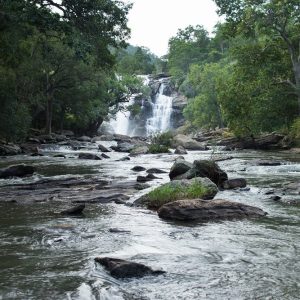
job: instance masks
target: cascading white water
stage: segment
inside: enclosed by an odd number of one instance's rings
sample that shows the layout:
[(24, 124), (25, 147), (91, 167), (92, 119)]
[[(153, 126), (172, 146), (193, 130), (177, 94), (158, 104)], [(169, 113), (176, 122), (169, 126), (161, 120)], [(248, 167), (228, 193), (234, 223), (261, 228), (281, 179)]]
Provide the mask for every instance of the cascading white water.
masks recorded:
[(160, 132), (164, 132), (170, 129), (170, 125), (172, 109), (172, 102), (173, 98), (168, 96), (163, 95), (164, 87), (165, 89), (165, 84), (162, 82), (160, 86), (158, 94), (156, 96), (155, 102), (153, 105), (153, 116), (147, 120), (146, 128), (147, 132), (147, 136), (151, 136), (153, 134)]

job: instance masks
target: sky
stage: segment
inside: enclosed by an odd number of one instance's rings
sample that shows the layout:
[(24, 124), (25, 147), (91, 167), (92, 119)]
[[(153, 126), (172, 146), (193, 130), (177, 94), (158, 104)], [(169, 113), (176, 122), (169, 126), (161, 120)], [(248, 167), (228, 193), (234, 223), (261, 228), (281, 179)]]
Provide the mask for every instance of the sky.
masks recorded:
[(203, 25), (206, 30), (211, 33), (215, 24), (220, 20), (216, 12), (217, 8), (213, 0), (130, 0), (132, 1), (122, 0), (126, 3), (130, 2), (133, 3), (133, 7), (130, 12), (128, 17), (129, 21), (128, 25), (131, 29), (131, 38), (127, 41), (133, 45), (144, 46), (150, 49), (156, 55), (161, 56), (167, 53), (168, 47), (168, 40), (177, 33), (178, 29), (183, 29), (189, 25)]

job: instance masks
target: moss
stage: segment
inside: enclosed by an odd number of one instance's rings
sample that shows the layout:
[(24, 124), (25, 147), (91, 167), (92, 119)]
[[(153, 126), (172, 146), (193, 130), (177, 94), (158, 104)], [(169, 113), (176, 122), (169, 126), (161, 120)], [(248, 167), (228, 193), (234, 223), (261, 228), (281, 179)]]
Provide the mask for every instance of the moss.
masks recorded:
[(205, 187), (197, 182), (195, 182), (188, 186), (184, 186), (180, 184), (166, 185), (157, 188), (146, 195), (146, 198), (149, 208), (157, 209), (163, 205), (167, 203), (182, 199), (192, 199), (201, 198), (205, 196), (210, 190), (206, 187)]

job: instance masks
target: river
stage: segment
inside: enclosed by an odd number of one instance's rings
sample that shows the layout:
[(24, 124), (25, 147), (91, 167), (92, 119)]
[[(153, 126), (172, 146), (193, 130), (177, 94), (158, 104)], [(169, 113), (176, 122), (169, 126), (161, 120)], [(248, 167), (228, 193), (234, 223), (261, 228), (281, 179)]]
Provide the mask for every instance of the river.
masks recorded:
[[(219, 162), (220, 167), (226, 171), (230, 177), (246, 177), (250, 189), (223, 191), (219, 192), (216, 197), (240, 202), (259, 207), (268, 212), (268, 217), (256, 220), (228, 221), (215, 223), (184, 225), (160, 220), (156, 213), (143, 209), (115, 203), (100, 204), (88, 202), (83, 217), (63, 217), (54, 213), (70, 204), (58, 197), (42, 201), (28, 201), (24, 195), (24, 202), (18, 195), (18, 202), (12, 201), (16, 186), (25, 185), (42, 180), (56, 180), (73, 177), (80, 179), (104, 180), (115, 183), (135, 181), (137, 174), (130, 169), (138, 164), (146, 168), (155, 167), (169, 171), (175, 156), (171, 154), (157, 155), (142, 155), (127, 161), (116, 161), (125, 155), (115, 152), (109, 153), (110, 159), (99, 161), (77, 159), (78, 152), (62, 147), (53, 146), (43, 149), (44, 157), (16, 156), (1, 159), (0, 167), (23, 162), (37, 167), (37, 176), (21, 179), (0, 180), (0, 191), (10, 188), (9, 201), (1, 194), (0, 243), (0, 299), (78, 299), (82, 300), (99, 299), (103, 300), (140, 299), (300, 299), (300, 266), (299, 262), (300, 232), (300, 206), (289, 205), (274, 201), (266, 193), (272, 189), (276, 190), (284, 185), (300, 181), (300, 155), (276, 152), (237, 151), (228, 153), (220, 151), (219, 155), (224, 157), (231, 155), (233, 159)], [(100, 266), (93, 261), (96, 256), (110, 256), (143, 263), (155, 269), (164, 269), (166, 274), (155, 277), (149, 276), (139, 279), (118, 280), (113, 278)], [(213, 151), (191, 151), (184, 157), (189, 161), (196, 159), (209, 159)], [(254, 161), (269, 158), (280, 160), (281, 166), (257, 166)], [(159, 174), (160, 179), (154, 180), (150, 189), (168, 180), (168, 174)], [(129, 203), (147, 190), (130, 192)], [(298, 201), (300, 196), (286, 193), (283, 197)], [(37, 191), (30, 189), (27, 195), (31, 199)], [(66, 155), (66, 159), (53, 156), (59, 153)], [(127, 232), (110, 232), (113, 227)], [(96, 146), (90, 146), (89, 151), (96, 152)]]

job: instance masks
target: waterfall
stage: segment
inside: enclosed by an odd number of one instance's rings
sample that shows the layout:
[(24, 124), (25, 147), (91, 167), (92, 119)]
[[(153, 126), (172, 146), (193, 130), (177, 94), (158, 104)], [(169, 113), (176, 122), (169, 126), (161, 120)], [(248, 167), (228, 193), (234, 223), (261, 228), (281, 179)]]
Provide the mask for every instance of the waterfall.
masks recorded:
[(171, 128), (170, 120), (171, 121), (172, 106), (172, 102), (173, 98), (162, 94), (165, 88), (165, 84), (162, 82), (161, 84), (153, 106), (153, 115), (147, 120), (146, 125), (147, 136), (160, 132), (164, 132)]

